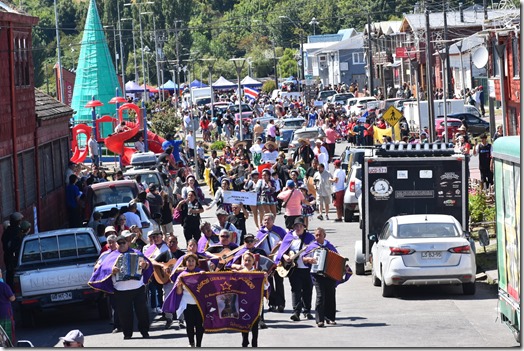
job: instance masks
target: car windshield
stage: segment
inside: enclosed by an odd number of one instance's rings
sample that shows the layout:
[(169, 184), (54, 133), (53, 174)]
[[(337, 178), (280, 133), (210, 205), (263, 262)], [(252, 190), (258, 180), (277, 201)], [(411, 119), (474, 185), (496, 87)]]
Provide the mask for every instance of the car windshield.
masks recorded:
[(296, 142), (299, 138), (310, 139), (314, 139), (322, 135), (320, 133), (319, 131), (306, 131), (308, 132), (295, 133), (294, 138), (293, 138)]
[(397, 235), (398, 238), (432, 238), (455, 237), (460, 237), (461, 234), (453, 223), (433, 223), (430, 222), (426, 223), (413, 223), (401, 224), (398, 226)]
[(333, 95), (336, 94), (336, 91), (332, 90), (333, 91), (326, 91), (320, 92), (320, 98), (323, 99), (324, 99)]
[(299, 120), (294, 120), (288, 121), (284, 120), (283, 125), (284, 123), (284, 126), (289, 128), (290, 127), (300, 127), (304, 124), (305, 120), (301, 119)]
[[(243, 104), (242, 105), (242, 112), (252, 112), (252, 110), (249, 105)], [(238, 112), (238, 105), (230, 105), (229, 108), (232, 113), (234, 113)]]
[(136, 189), (128, 186), (118, 186), (112, 185), (106, 188), (101, 188), (94, 191), (93, 198), (93, 202), (95, 206), (118, 203), (128, 203), (136, 197), (137, 193)]

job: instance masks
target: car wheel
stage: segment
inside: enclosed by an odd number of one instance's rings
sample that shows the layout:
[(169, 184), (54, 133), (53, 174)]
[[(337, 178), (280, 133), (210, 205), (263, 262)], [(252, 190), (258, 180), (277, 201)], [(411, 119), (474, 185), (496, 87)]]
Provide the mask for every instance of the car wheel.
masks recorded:
[(387, 285), (384, 278), (384, 275), (382, 274), (381, 286), (382, 288), (382, 296), (385, 297), (394, 297), (395, 293), (395, 289), (396, 290), (394, 285)]
[(352, 222), (353, 220), (354, 213), (349, 209), (344, 209), (344, 222)]
[(466, 295), (474, 295), (476, 291), (476, 287), (475, 283), (464, 283), (462, 284), (463, 294)]
[(377, 277), (374, 269), (372, 269), (372, 272), (371, 277), (373, 286), (377, 286), (375, 287), (381, 286), (381, 280)]
[(364, 263), (355, 263), (355, 274), (358, 275), (364, 275), (365, 273), (365, 268)]

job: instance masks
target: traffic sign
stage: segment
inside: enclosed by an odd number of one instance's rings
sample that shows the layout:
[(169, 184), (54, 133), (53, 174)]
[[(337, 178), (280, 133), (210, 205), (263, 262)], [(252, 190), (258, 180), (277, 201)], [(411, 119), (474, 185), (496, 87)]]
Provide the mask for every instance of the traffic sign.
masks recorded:
[(393, 106), (390, 106), (382, 116), (387, 123), (391, 126), (394, 127), (400, 120), (403, 116), (403, 114), (397, 109)]

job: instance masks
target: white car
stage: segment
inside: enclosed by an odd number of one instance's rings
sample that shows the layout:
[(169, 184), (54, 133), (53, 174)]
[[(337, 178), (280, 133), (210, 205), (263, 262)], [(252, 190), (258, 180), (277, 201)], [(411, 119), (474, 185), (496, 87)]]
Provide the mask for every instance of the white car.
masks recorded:
[(358, 205), (358, 200), (361, 194), (361, 190), (362, 168), (361, 164), (356, 163), (351, 166), (350, 172), (347, 178), (347, 186), (344, 195), (344, 222), (352, 222), (356, 213), (359, 212), (360, 214), (360, 209)]
[[(137, 203), (137, 210), (136, 214), (140, 217), (142, 228), (142, 238), (144, 242), (148, 243), (148, 234), (152, 231), (160, 228), (156, 221), (152, 218), (150, 213), (145, 206), (141, 203)], [(114, 207), (120, 210), (122, 207), (126, 207), (130, 204), (126, 203), (117, 203), (115, 204), (96, 206), (92, 212), (99, 211), (102, 215), (102, 221), (106, 220), (109, 216), (110, 210)], [(93, 215), (91, 213), (90, 222), (93, 220)]]
[(465, 295), (475, 295), (476, 262), (474, 251), (460, 224), (453, 216), (445, 215), (427, 214), (429, 215), (410, 215), (391, 217), (384, 225), (379, 234), (369, 234), (368, 238), (374, 242), (371, 250), (372, 256), (372, 282), (374, 286), (381, 286), (383, 297), (395, 296), (396, 286), (407, 285), (440, 285), (461, 284)]
[(347, 100), (347, 105), (345, 106), (346, 112), (347, 110), (350, 115), (359, 115), (360, 113), (365, 111), (366, 107), (366, 103), (369, 101), (377, 101), (377, 99), (373, 97), (358, 97), (356, 98), (351, 98)]

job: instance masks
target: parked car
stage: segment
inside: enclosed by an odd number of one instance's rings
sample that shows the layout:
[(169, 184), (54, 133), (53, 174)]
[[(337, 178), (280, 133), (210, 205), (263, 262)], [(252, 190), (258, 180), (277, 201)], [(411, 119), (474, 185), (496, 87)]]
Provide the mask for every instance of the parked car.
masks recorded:
[(289, 143), (290, 143), (293, 137), (294, 130), (292, 129), (283, 129), (279, 132), (281, 133), (281, 138), (280, 143), (279, 150), (286, 151), (288, 151), (289, 147)]
[(351, 115), (358, 115), (362, 112), (364, 112), (366, 107), (365, 103), (369, 101), (377, 101), (377, 99), (373, 97), (359, 97), (355, 98), (351, 98), (347, 100), (346, 106), (345, 108), (347, 112)]
[(398, 100), (394, 102), (394, 106), (401, 112), (403, 112), (403, 106), (404, 102), (410, 102), (415, 101), (414, 99), (410, 98), (411, 99), (406, 99)]
[(314, 143), (316, 139), (320, 138), (321, 139), (325, 138), (325, 134), (322, 128), (316, 127), (311, 127), (307, 128), (303, 127), (305, 128), (298, 129), (294, 131), (293, 138), (289, 144), (288, 151), (290, 152), (294, 152), (299, 144), (298, 139), (302, 138), (310, 140), (310, 146), (314, 148)]
[[(486, 121), (470, 113), (454, 113), (452, 114), (448, 114), (447, 118), (455, 118), (461, 120), (465, 120), (468, 128), (468, 133), (472, 134), (474, 137), (487, 133), (489, 134), (489, 122)], [(441, 115), (437, 117), (442, 117)]]
[(104, 293), (90, 288), (87, 283), (91, 276), (96, 262), (100, 254), (101, 246), (92, 228), (83, 227), (81, 228), (59, 229), (25, 236), (22, 241), (16, 270), (15, 270), (13, 290), (16, 298), (15, 308), (24, 325), (33, 326), (36, 322), (35, 313), (45, 310), (62, 308), (66, 309), (72, 304), (82, 304), (90, 306), (98, 306), (100, 317), (106, 319), (111, 315), (108, 300)]
[[(138, 202), (137, 205), (137, 210), (136, 214), (140, 217), (142, 228), (142, 238), (144, 242), (148, 243), (148, 234), (155, 229), (158, 229), (159, 227), (158, 223), (153, 219), (149, 211), (143, 204)], [(94, 208), (93, 213), (96, 211), (102, 213), (102, 221), (105, 221), (109, 216), (110, 212), (112, 208), (116, 208), (120, 210), (123, 207), (127, 207), (130, 203), (120, 203), (108, 205), (104, 205), (98, 206)], [(93, 220), (93, 214), (90, 215), (90, 221)]]
[(372, 255), (372, 282), (374, 286), (381, 286), (383, 297), (390, 297), (395, 294), (396, 286), (409, 285), (424, 285), (461, 284), (465, 295), (475, 295), (476, 262), (473, 249), (460, 224), (452, 215), (418, 214), (391, 217), (384, 225), (380, 233), (370, 233), (367, 238), (374, 243), (371, 249)]
[(340, 93), (330, 96), (327, 100), (327, 102), (335, 104), (345, 104), (345, 103), (349, 98), (353, 98), (355, 97), (353, 93)]
[(345, 170), (348, 176), (352, 165), (357, 163), (362, 165), (364, 161), (364, 156), (372, 156), (373, 150), (375, 148), (367, 148), (347, 146), (345, 150), (341, 154), (339, 158), (341, 161), (341, 168)]
[(320, 100), (324, 102), (325, 103), (330, 96), (337, 94), (337, 91), (335, 90), (323, 90), (318, 93), (317, 100)]
[(294, 130), (302, 128), (305, 125), (306, 121), (303, 117), (294, 117), (290, 118), (286, 118), (280, 119), (275, 121), (278, 126), (282, 129), (290, 129)]
[(361, 193), (362, 171), (362, 164), (354, 163), (348, 175), (348, 180), (346, 188), (344, 195), (344, 222), (352, 222), (354, 219), (356, 214), (359, 213), (358, 199)]
[(160, 172), (154, 168), (152, 169), (132, 168), (123, 173), (124, 177), (128, 177), (130, 179), (135, 180), (136, 176), (141, 174), (141, 181), (143, 186), (147, 189), (148, 185), (152, 183), (156, 185), (163, 191), (164, 191), (170, 196), (170, 200), (174, 201), (173, 191), (174, 185), (170, 183), (169, 177), (165, 174)]
[[(447, 126), (448, 140), (452, 141), (455, 134), (462, 125), (462, 123), (460, 119), (452, 118), (448, 117), (447, 120)], [(435, 121), (436, 130), (437, 136), (442, 138), (443, 141), (444, 139), (444, 118), (437, 118)]]
[(128, 203), (137, 196), (139, 191), (137, 183), (133, 180), (120, 180), (116, 181), (111, 181), (92, 184), (88, 188), (86, 196), (86, 203), (84, 215), (85, 219), (89, 218), (95, 207), (103, 205), (108, 205), (122, 203)]
[(380, 108), (384, 110), (386, 110), (391, 106), (395, 106), (398, 101), (405, 100), (402, 98), (388, 98), (388, 99), (381, 101), (380, 102)]

